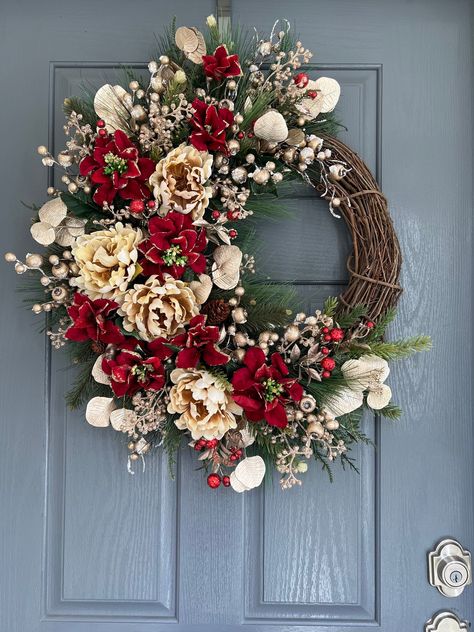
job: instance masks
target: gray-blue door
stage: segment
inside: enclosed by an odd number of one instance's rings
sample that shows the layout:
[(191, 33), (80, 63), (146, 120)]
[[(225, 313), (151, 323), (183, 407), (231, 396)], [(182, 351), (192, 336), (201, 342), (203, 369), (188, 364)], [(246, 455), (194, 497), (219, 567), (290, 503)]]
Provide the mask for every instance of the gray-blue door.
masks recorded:
[[(2, 533), (0, 567), (0, 632), (234, 632), (240, 626), (256, 632), (352, 631), (416, 632), (436, 610), (451, 609), (467, 620), (474, 620), (473, 588), (450, 600), (428, 585), (425, 555), (441, 537), (451, 536), (473, 549), (473, 446), (471, 400), (472, 342), (471, 310), (472, 118), (471, 4), (469, 0), (337, 0), (273, 1), (233, 0), (233, 19), (261, 31), (270, 29), (276, 16), (293, 19), (305, 45), (314, 50), (315, 70), (334, 77), (342, 84), (340, 115), (348, 130), (343, 136), (375, 170), (388, 197), (405, 256), (403, 279), (405, 290), (392, 336), (432, 333), (435, 351), (395, 367), (390, 384), (406, 415), (397, 423), (366, 420), (377, 447), (356, 450), (361, 474), (337, 470), (333, 485), (314, 467), (301, 489), (281, 493), (277, 484), (245, 495), (209, 490), (195, 469), (195, 458), (183, 450), (175, 482), (168, 477), (166, 461), (150, 457), (145, 474), (129, 475), (125, 465), (126, 449), (114, 433), (88, 427), (82, 416), (68, 412), (62, 399), (71, 375), (61, 354), (49, 355), (32, 313), (21, 309), (21, 295), (14, 295), (18, 279), (6, 265), (0, 269), (2, 287), (0, 385), (1, 422), (0, 503)], [(25, 252), (34, 247), (28, 236), (29, 213), (18, 201), (42, 201), (48, 179), (34, 151), (40, 143), (57, 150), (61, 142), (61, 102), (86, 80), (98, 85), (119, 62), (144, 64), (154, 49), (154, 37), (176, 14), (179, 24), (198, 25), (216, 8), (211, 0), (133, 0), (3, 0), (0, 15), (1, 251)], [(315, 308), (323, 297), (338, 292), (346, 277), (345, 260), (350, 244), (344, 227), (310, 191), (301, 190), (290, 221), (262, 226), (267, 250), (266, 270), (275, 279), (296, 279), (307, 308)]]

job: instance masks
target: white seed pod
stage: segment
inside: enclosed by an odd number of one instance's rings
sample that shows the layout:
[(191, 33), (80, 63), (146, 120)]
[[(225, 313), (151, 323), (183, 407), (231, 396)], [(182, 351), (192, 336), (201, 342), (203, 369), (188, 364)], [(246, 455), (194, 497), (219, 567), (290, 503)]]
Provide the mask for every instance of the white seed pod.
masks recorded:
[(281, 113), (275, 110), (270, 110), (258, 118), (254, 125), (254, 132), (255, 136), (266, 141), (278, 143), (285, 141), (288, 136), (288, 128), (285, 119)]
[(263, 460), (260, 456), (254, 456), (252, 457), (247, 457), (240, 462), (230, 476), (231, 481), (231, 485), (235, 491), (239, 492), (246, 491), (259, 486), (264, 478), (265, 472), (265, 464)]
[(113, 398), (105, 397), (93, 397), (88, 403), (86, 409), (86, 419), (88, 423), (96, 427), (107, 427), (110, 422), (110, 416), (115, 407)]
[(212, 266), (212, 280), (217, 287), (228, 290), (236, 287), (240, 277), (240, 268), (242, 257), (242, 252), (236, 245), (224, 245), (216, 248), (213, 253), (214, 263)]
[(203, 64), (202, 56), (206, 54), (206, 46), (204, 38), (201, 32), (194, 27), (180, 27), (176, 30), (175, 37), (175, 41), (178, 48), (183, 51), (185, 55), (188, 59), (196, 64)]
[(310, 413), (314, 411), (316, 407), (316, 401), (313, 397), (309, 395), (305, 395), (301, 400), (299, 405), (301, 410), (305, 413)]
[(102, 366), (102, 362), (104, 358), (104, 354), (101, 354), (96, 360), (94, 364), (91, 372), (92, 376), (96, 382), (102, 384), (106, 385), (110, 384), (110, 377), (103, 371)]
[(128, 432), (134, 428), (137, 422), (137, 415), (133, 410), (122, 408), (115, 410), (111, 412), (110, 417), (110, 422), (115, 431), (122, 432)]
[(94, 108), (98, 117), (104, 121), (109, 132), (114, 132), (119, 129), (123, 131), (127, 132), (127, 123), (130, 117), (129, 109), (126, 107), (125, 103), (128, 94), (124, 88), (119, 85), (113, 86), (109, 84), (104, 84), (97, 92), (94, 98)]
[(67, 212), (67, 207), (60, 197), (55, 197), (44, 204), (40, 209), (38, 213), (40, 221), (51, 226), (56, 227), (66, 218)]
[(199, 277), (199, 281), (195, 280), (191, 281), (190, 288), (193, 292), (195, 296), (197, 303), (201, 305), (207, 300), (210, 294), (213, 285), (212, 280), (209, 276), (205, 274), (201, 274)]

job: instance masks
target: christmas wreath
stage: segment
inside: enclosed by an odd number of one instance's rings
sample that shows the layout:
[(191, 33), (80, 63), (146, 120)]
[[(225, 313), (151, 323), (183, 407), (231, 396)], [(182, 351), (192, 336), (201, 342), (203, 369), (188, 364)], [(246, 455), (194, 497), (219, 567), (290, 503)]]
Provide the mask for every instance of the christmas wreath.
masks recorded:
[[(44, 146), (37, 148), (45, 166), (63, 169), (63, 190), (48, 188), (49, 201), (36, 210), (30, 233), (47, 250), (42, 254), (30, 253), (21, 261), (12, 252), (5, 255), (18, 274), (38, 273), (40, 293), (32, 308), (35, 314), (48, 313), (48, 334), (55, 349), (67, 346), (80, 373), (67, 399), (71, 408), (86, 404), (85, 418), (95, 427), (113, 426), (128, 442), (128, 467), (160, 445), (173, 458), (184, 438), (197, 454), (212, 489), (221, 485), (241, 492), (259, 486), (269, 463), (279, 470), (283, 489), (298, 485), (312, 458), (329, 471), (334, 459), (355, 467), (349, 451), (353, 443), (367, 440), (359, 426), (365, 407), (393, 420), (401, 410), (391, 402), (388, 361), (430, 347), (426, 336), (386, 343), (383, 337), (399, 295), (400, 250), (384, 197), (364, 162), (336, 137), (339, 126), (334, 111), (341, 90), (336, 80), (326, 77), (310, 78), (303, 68), (313, 55), (298, 41), (294, 41), (287, 23), (277, 23), (266, 39), (235, 31), (221, 32), (211, 15), (204, 35), (197, 28), (172, 25), (160, 40), (160, 50), (144, 78), (124, 68), (126, 86), (105, 84), (94, 94), (65, 100), (67, 146), (55, 156)], [(295, 299), (291, 286), (271, 283), (258, 275), (252, 250), (253, 220), (275, 214), (284, 205), (277, 193), (289, 180), (301, 178), (327, 200), (332, 216), (346, 220), (355, 247), (348, 263), (350, 282), (340, 299), (328, 298), (320, 312), (291, 314)]]

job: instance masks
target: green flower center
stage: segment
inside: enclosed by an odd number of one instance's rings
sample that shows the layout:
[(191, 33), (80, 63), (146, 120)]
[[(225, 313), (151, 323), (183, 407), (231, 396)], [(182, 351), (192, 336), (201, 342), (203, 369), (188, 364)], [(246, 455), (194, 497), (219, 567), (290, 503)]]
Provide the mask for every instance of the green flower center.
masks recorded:
[(181, 254), (182, 252), (180, 245), (172, 245), (168, 250), (164, 251), (162, 257), (165, 264), (169, 267), (173, 265), (184, 266), (187, 262), (187, 256)]
[(275, 398), (282, 394), (284, 390), (284, 386), (279, 383), (274, 379), (270, 378), (271, 379), (266, 380), (263, 384), (265, 388), (265, 392), (264, 396), (266, 401), (272, 402)]
[(116, 155), (110, 152), (104, 156), (104, 160), (107, 166), (104, 169), (104, 173), (107, 175), (111, 175), (115, 172), (118, 172), (121, 176), (127, 169), (127, 160)]
[(154, 368), (150, 365), (142, 364), (140, 365), (134, 365), (131, 369), (131, 374), (136, 377), (138, 382), (147, 382), (147, 374)]

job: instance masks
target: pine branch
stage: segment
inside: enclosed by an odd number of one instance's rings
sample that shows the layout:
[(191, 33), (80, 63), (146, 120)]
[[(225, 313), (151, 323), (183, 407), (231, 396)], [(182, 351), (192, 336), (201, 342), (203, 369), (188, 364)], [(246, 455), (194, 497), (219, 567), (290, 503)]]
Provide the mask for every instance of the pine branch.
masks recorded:
[(323, 313), (328, 316), (333, 317), (336, 313), (339, 302), (337, 297), (328, 297), (325, 302), (324, 304)]
[(377, 411), (378, 414), (388, 419), (395, 420), (399, 419), (402, 414), (401, 408), (396, 405), (389, 404), (385, 407)]
[(402, 340), (387, 342), (374, 342), (370, 344), (371, 352), (376, 355), (386, 360), (394, 360), (404, 358), (418, 352), (427, 351), (432, 348), (432, 342), (430, 337), (425, 335), (421, 335)]

